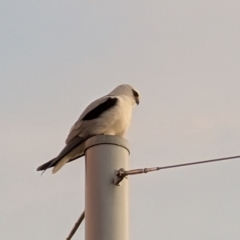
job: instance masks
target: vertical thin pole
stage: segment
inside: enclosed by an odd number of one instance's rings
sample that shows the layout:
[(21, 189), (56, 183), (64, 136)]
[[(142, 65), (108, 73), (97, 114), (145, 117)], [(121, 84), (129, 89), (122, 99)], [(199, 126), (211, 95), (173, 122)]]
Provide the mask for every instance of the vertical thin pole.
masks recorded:
[(116, 171), (121, 168), (128, 169), (128, 155), (129, 157), (128, 143), (125, 139), (115, 136), (106, 136), (102, 135), (90, 138), (85, 144), (86, 168), (86, 178), (85, 201), (85, 240), (129, 240), (129, 219), (128, 212), (129, 208), (128, 197), (128, 180), (122, 182), (120, 187), (113, 184), (115, 179)]

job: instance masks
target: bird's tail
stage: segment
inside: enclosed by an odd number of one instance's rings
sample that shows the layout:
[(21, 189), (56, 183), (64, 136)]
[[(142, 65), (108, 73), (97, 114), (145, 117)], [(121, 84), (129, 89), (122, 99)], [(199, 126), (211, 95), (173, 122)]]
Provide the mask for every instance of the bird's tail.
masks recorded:
[(66, 145), (57, 157), (45, 163), (37, 168), (37, 171), (44, 171), (48, 169), (49, 168), (54, 167), (52, 171), (54, 173), (55, 173), (61, 169), (66, 163), (74, 160), (84, 155), (84, 140), (85, 142), (86, 138), (79, 137), (77, 136), (70, 142)]
[(55, 158), (43, 164), (37, 168), (37, 171), (46, 171), (48, 168), (53, 167), (52, 163), (54, 162)]
[[(55, 173), (61, 169), (68, 161), (70, 161), (69, 157), (67, 156), (63, 157), (60, 161), (55, 161), (58, 159), (56, 158), (55, 158), (45, 163), (37, 168), (37, 171), (43, 171), (42, 175), (48, 168), (49, 168), (53, 167), (52, 173)], [(73, 160), (75, 159), (70, 159)]]
[[(53, 169), (55, 174), (55, 172), (56, 172), (62, 168), (62, 167), (65, 163), (70, 162), (77, 159), (78, 158), (83, 156), (81, 155), (75, 158), (70, 159), (62, 165), (62, 162), (61, 164), (58, 162), (57, 163), (56, 160), (58, 158), (55, 158), (45, 163), (37, 168), (37, 171), (43, 171), (42, 174), (49, 168), (53, 167), (55, 168), (56, 166), (57, 170), (56, 171)], [(59, 165), (61, 165), (61, 167), (59, 168), (58, 163), (59, 163)]]
[(53, 174), (60, 170), (70, 159), (68, 156), (63, 157), (60, 161), (57, 162), (52, 171)]

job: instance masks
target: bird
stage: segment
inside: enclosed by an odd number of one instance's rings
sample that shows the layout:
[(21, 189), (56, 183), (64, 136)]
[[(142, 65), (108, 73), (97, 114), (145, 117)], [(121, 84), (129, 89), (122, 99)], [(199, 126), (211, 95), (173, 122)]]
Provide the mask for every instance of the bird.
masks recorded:
[(131, 120), (132, 114), (132, 110), (134, 106), (139, 104), (140, 100), (139, 92), (130, 85), (128, 84), (123, 84), (118, 86), (114, 89), (108, 94), (96, 100), (89, 104), (72, 127), (69, 133), (65, 142), (65, 146), (62, 150), (58, 155), (58, 156), (43, 164), (37, 168), (37, 171), (45, 171), (49, 168), (53, 167), (52, 173), (58, 172), (65, 164), (83, 156), (84, 156), (84, 142), (91, 137), (99, 135), (114, 135), (124, 137), (129, 127)]

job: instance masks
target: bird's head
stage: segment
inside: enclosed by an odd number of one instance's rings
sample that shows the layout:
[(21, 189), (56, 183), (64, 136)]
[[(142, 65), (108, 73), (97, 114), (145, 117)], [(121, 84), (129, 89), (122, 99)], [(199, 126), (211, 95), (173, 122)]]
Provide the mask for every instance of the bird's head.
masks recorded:
[(128, 84), (123, 84), (118, 86), (112, 91), (111, 91), (109, 95), (125, 95), (133, 99), (133, 103), (134, 105), (136, 104), (138, 105), (140, 101), (140, 99), (139, 92), (130, 85)]

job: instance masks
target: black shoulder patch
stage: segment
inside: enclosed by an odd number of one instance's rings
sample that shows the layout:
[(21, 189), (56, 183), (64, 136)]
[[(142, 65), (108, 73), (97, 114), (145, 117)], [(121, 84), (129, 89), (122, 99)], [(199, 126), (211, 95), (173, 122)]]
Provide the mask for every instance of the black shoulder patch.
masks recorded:
[(97, 118), (103, 113), (116, 105), (118, 100), (117, 98), (108, 98), (106, 101), (100, 104), (85, 115), (82, 119), (83, 120), (92, 120)]

